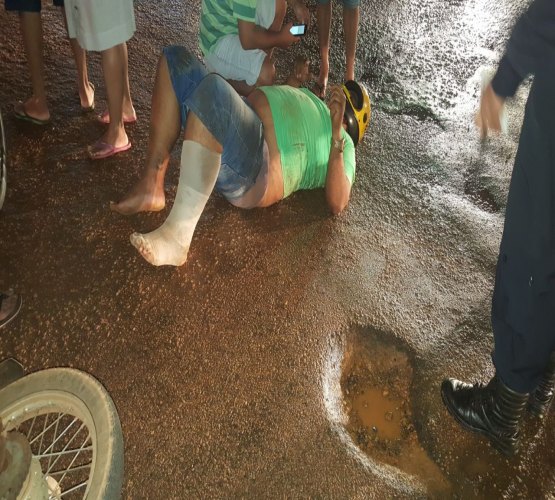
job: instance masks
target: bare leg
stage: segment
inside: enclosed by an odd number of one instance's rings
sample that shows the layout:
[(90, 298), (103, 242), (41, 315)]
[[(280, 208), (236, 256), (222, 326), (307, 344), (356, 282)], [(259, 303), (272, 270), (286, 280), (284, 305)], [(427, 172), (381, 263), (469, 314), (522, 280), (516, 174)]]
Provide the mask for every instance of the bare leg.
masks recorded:
[(329, 68), (329, 48), (332, 8), (331, 0), (326, 4), (318, 4), (317, 9), (318, 34), (319, 38), (320, 64), (320, 70), (317, 82), (319, 89), (319, 96), (323, 98), (325, 94), (328, 82)]
[(77, 69), (77, 81), (81, 107), (85, 110), (93, 110), (95, 105), (94, 96), (95, 96), (94, 89), (88, 79), (86, 52), (78, 43), (77, 39), (70, 39), (70, 43)]
[[(75, 38), (69, 38), (70, 44), (76, 65), (77, 73), (77, 81), (81, 107), (86, 110), (90, 110), (94, 109), (94, 88), (90, 83), (88, 79), (86, 52)], [(64, 22), (67, 32), (67, 20), (64, 7), (62, 10)]]
[(135, 110), (133, 106), (131, 97), (130, 93), (130, 89), (128, 69), (128, 57), (127, 44), (123, 42), (124, 71), (124, 88), (123, 111), (123, 115), (126, 117), (135, 117), (136, 115)]
[(23, 38), (32, 85), (32, 96), (27, 99), (24, 103), (16, 107), (16, 113), (26, 114), (40, 120), (48, 120), (50, 116), (46, 99), (46, 95), (44, 79), (43, 47), (42, 30), (42, 25), (40, 13), (36, 12), (20, 12), (20, 25)]
[(180, 133), (180, 114), (179, 105), (172, 86), (166, 57), (162, 56), (159, 60), (151, 105), (151, 120), (147, 161), (141, 178), (119, 203), (110, 203), (111, 209), (124, 215), (129, 215), (144, 211), (159, 211), (165, 207), (164, 180), (171, 152)]
[[(128, 57), (127, 44), (123, 42), (124, 72), (124, 86), (123, 107), (122, 105), (124, 123), (134, 123), (137, 119), (135, 110), (133, 106), (130, 91), (128, 68)], [(106, 109), (99, 117), (99, 121), (106, 124), (110, 124), (110, 118), (109, 109)]]
[(357, 36), (359, 21), (359, 7), (351, 9), (347, 8), (343, 8), (343, 22), (346, 51), (346, 67), (345, 80), (354, 80), (355, 75), (354, 71)]
[(129, 141), (123, 123), (123, 100), (125, 88), (124, 79), (125, 75), (124, 68), (125, 59), (123, 43), (102, 52), (102, 63), (103, 71), (107, 93), (108, 107), (111, 119), (110, 123), (107, 130), (100, 140), (94, 145), (88, 147), (89, 155), (93, 158), (102, 158), (104, 147), (102, 144), (107, 144), (116, 148), (120, 148), (128, 145)]

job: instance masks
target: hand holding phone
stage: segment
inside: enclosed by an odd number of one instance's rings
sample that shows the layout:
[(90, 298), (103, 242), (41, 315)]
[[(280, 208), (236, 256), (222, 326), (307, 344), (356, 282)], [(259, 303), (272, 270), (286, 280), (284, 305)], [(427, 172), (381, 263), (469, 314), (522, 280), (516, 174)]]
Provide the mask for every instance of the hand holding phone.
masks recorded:
[(295, 36), (304, 36), (306, 33), (307, 24), (300, 24), (298, 25), (293, 25), (290, 29), (291, 34)]

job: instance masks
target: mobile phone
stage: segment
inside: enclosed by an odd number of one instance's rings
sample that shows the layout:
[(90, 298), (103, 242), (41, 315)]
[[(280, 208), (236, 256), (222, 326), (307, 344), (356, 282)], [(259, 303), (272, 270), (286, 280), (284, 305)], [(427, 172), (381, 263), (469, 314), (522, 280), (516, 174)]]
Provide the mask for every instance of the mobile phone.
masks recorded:
[(291, 34), (295, 36), (304, 36), (306, 32), (306, 28), (308, 26), (305, 24), (302, 24), (298, 25), (293, 25), (290, 29)]

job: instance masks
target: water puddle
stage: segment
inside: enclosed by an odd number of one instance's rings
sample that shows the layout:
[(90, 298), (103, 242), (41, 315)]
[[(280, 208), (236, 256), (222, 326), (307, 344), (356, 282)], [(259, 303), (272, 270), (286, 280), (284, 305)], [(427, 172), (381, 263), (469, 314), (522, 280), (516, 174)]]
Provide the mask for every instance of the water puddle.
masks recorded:
[(355, 334), (345, 353), (342, 364), (340, 384), (343, 397), (344, 410), (347, 416), (346, 429), (355, 445), (371, 459), (397, 468), (401, 471), (415, 477), (425, 486), (428, 496), (432, 498), (442, 498), (451, 494), (452, 489), (450, 484), (434, 461), (430, 459), (420, 444), (413, 422), (410, 393), (413, 370), (408, 354), (390, 342), (381, 340), (376, 336)]

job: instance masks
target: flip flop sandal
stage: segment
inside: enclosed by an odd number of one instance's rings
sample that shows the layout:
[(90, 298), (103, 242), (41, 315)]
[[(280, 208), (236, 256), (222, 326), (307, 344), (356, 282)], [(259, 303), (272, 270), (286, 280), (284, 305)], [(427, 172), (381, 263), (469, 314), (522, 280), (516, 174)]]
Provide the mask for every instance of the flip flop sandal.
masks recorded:
[(110, 144), (100, 140), (93, 145), (88, 147), (88, 153), (91, 159), (95, 160), (108, 158), (118, 153), (126, 151), (131, 148), (131, 144), (130, 140), (125, 146), (116, 147)]
[(95, 110), (95, 87), (93, 83), (91, 82), (89, 82), (89, 84), (93, 91), (93, 96), (92, 103), (91, 105), (87, 107), (81, 106), (82, 111), (85, 113), (89, 113)]
[(20, 101), (14, 108), (14, 115), (17, 119), (29, 122), (38, 125), (45, 125), (50, 123), (50, 118), (43, 120), (32, 116), (27, 113), (24, 108), (24, 104)]
[(12, 320), (16, 317), (20, 310), (22, 304), (22, 300), (21, 296), (14, 293), (7, 292), (9, 293), (0, 292), (0, 328), (6, 325)]

